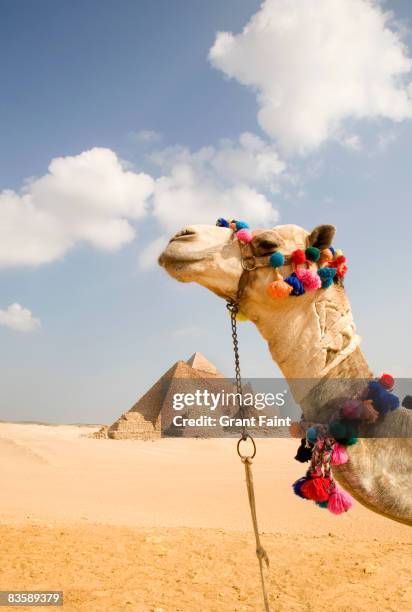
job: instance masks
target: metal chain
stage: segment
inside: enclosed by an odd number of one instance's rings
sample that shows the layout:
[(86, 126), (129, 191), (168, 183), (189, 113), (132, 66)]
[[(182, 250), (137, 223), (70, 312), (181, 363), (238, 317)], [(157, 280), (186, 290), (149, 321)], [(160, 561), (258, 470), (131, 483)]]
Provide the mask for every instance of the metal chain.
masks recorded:
[[(258, 559), (261, 581), (262, 592), (265, 611), (270, 612), (269, 602), (264, 571), (264, 562), (269, 569), (269, 559), (265, 550), (261, 544), (257, 518), (256, 506), (254, 489), (252, 471), (252, 461), (256, 453), (256, 445), (254, 440), (248, 431), (245, 422), (245, 412), (243, 402), (243, 393), (240, 366), (237, 325), (237, 321), (236, 317), (239, 311), (239, 306), (244, 287), (242, 276), (238, 288), (237, 294), (235, 300), (228, 300), (226, 306), (230, 314), (231, 320), (231, 328), (235, 365), (235, 378), (236, 400), (242, 420), (242, 435), (237, 444), (237, 451), (245, 467), (246, 481), (250, 508), (256, 543), (256, 554)], [(240, 443), (249, 439), (253, 446), (253, 453), (249, 456), (243, 455), (240, 450)], [(249, 270), (245, 270), (244, 274), (248, 274)]]

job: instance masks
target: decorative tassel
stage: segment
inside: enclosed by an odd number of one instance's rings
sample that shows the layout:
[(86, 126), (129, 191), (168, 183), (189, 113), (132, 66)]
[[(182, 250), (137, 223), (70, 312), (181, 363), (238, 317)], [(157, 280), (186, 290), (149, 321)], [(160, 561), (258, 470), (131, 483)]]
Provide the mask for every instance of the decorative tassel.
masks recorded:
[(280, 252), (276, 252), (272, 253), (269, 258), (269, 262), (272, 267), (276, 269), (277, 268), (283, 266), (285, 261), (284, 255)]
[[(275, 281), (269, 284), (268, 289), (268, 294), (273, 298), (281, 298), (286, 297), (290, 295), (293, 289), (289, 284), (284, 281), (282, 276), (277, 270)], [(279, 252), (276, 252), (271, 255), (269, 260), (271, 265), (276, 269), (280, 267), (284, 264), (284, 258), (283, 254)]]
[(243, 221), (236, 221), (236, 230), (238, 231), (242, 229), (249, 229), (249, 224)]
[(280, 277), (279, 279), (271, 283), (268, 287), (268, 292), (271, 298), (281, 298), (286, 297), (290, 295), (292, 291), (292, 287), (288, 284)]
[(331, 464), (334, 465), (340, 465), (345, 464), (348, 460), (348, 455), (346, 450), (342, 445), (337, 442), (333, 445), (333, 446), (331, 458)]
[(361, 400), (346, 400), (343, 406), (342, 411), (342, 415), (346, 418), (351, 420), (360, 418), (362, 413), (362, 404)]
[(305, 498), (310, 499), (314, 501), (327, 501), (330, 496), (331, 479), (320, 476), (319, 477), (311, 478), (304, 482), (300, 488), (300, 491)]
[(302, 494), (301, 489), (302, 485), (308, 480), (308, 476), (304, 476), (299, 479), (293, 483), (292, 487), (295, 494), (296, 495), (301, 498), (306, 499), (304, 495)]
[(291, 260), (295, 267), (299, 265), (304, 264), (306, 261), (306, 257), (305, 253), (306, 252), (301, 249), (297, 249), (291, 253)]
[(315, 427), (311, 427), (307, 429), (306, 435), (306, 439), (310, 442), (314, 444), (317, 440), (318, 436), (318, 432), (316, 428)]
[(341, 514), (345, 512), (350, 509), (353, 505), (353, 499), (348, 493), (338, 488), (335, 484), (335, 488), (329, 498), (329, 501), (327, 507), (330, 512), (334, 514)]
[(249, 243), (251, 242), (253, 238), (252, 234), (249, 229), (244, 228), (237, 231), (236, 235), (239, 241), (240, 241), (244, 243)]
[(222, 218), (219, 218), (216, 223), (216, 226), (221, 227), (229, 228), (229, 223), (226, 219)]
[(296, 460), (302, 463), (304, 463), (312, 459), (312, 448), (311, 446), (307, 446), (307, 442), (305, 438), (303, 438), (299, 447), (296, 454), (295, 459)]
[(367, 397), (364, 399), (370, 399), (373, 401), (374, 407), (378, 410), (380, 414), (385, 414), (398, 408), (400, 403), (399, 398), (385, 389), (382, 385), (380, 381), (376, 380), (370, 380), (368, 386)]
[(384, 373), (380, 376), (379, 381), (382, 386), (388, 391), (392, 391), (394, 387), (395, 381), (393, 377), (389, 374)]
[(333, 256), (332, 252), (329, 248), (327, 249), (323, 249), (320, 254), (319, 265), (321, 266), (333, 260)]
[(321, 288), (322, 284), (321, 280), (317, 272), (307, 269), (297, 269), (296, 274), (298, 278), (301, 282), (306, 292), (307, 291), (312, 291)]
[(314, 262), (318, 262), (320, 258), (321, 254), (320, 250), (315, 247), (311, 246), (307, 248), (306, 247), (305, 253), (306, 259), (309, 261)]
[(298, 278), (295, 272), (293, 272), (290, 276), (285, 279), (285, 282), (289, 284), (292, 288), (292, 290), (291, 295), (296, 296), (297, 296), (301, 295), (305, 293), (305, 290), (302, 283), (301, 282)]

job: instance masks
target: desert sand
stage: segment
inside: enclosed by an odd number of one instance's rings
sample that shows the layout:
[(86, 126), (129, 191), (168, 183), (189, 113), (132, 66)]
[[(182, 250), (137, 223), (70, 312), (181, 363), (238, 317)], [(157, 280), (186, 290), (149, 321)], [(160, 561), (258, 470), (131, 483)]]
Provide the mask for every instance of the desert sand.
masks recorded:
[[(106, 440), (86, 438), (94, 429), (86, 427), (1, 423), (0, 427), (1, 491), (0, 527), (1, 539), (0, 590), (64, 590), (64, 610), (111, 611), (220, 611), (261, 610), (259, 579), (242, 466), (235, 451), (236, 440), (203, 440), (171, 439), (152, 442)], [(410, 584), (412, 537), (410, 528), (371, 513), (357, 504), (350, 512), (339, 518), (294, 496), (289, 485), (305, 471), (293, 458), (298, 442), (286, 439), (258, 440), (258, 452), (253, 465), (262, 540), (272, 561), (268, 580), (272, 610), (380, 610), (412, 610), (412, 593)]]

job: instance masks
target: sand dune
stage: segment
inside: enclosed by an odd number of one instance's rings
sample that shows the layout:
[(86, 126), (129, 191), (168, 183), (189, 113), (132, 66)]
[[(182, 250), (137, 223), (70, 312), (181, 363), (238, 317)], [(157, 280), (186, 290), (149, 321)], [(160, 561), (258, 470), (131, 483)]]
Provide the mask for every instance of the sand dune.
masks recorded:
[[(66, 593), (66, 610), (216, 610), (260, 610), (258, 576), (242, 469), (233, 440), (205, 440), (171, 439), (152, 442), (97, 440), (85, 437), (92, 429), (74, 426), (49, 426), (0, 423), (0, 446), (2, 503), (0, 513), (2, 541), (1, 588), (63, 588)], [(340, 518), (293, 496), (289, 484), (302, 473), (302, 466), (293, 461), (296, 444), (293, 440), (259, 440), (254, 469), (260, 526), (273, 562), (269, 581), (273, 610), (371, 610), (411, 610), (410, 567), (412, 536), (409, 528), (370, 513), (359, 505)]]

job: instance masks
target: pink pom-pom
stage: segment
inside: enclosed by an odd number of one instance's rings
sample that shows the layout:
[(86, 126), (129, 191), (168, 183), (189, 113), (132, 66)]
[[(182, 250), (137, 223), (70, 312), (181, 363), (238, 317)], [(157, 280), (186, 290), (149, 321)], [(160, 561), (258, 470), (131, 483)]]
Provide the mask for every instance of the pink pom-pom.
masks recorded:
[(347, 400), (344, 404), (342, 410), (343, 416), (348, 419), (360, 419), (362, 412), (362, 402), (359, 400)]
[(322, 285), (321, 279), (317, 272), (307, 269), (300, 268), (296, 270), (296, 275), (303, 285), (305, 291), (310, 291), (319, 289)]
[(246, 243), (250, 243), (251, 242), (253, 238), (252, 234), (249, 229), (243, 228), (236, 233), (237, 238), (242, 242)]
[(333, 447), (331, 458), (331, 464), (334, 465), (341, 465), (347, 462), (348, 460), (348, 455), (346, 450), (343, 446), (338, 443), (335, 443)]
[(349, 494), (335, 486), (334, 490), (329, 498), (327, 509), (334, 514), (341, 514), (345, 512), (350, 509), (353, 505), (353, 499)]

